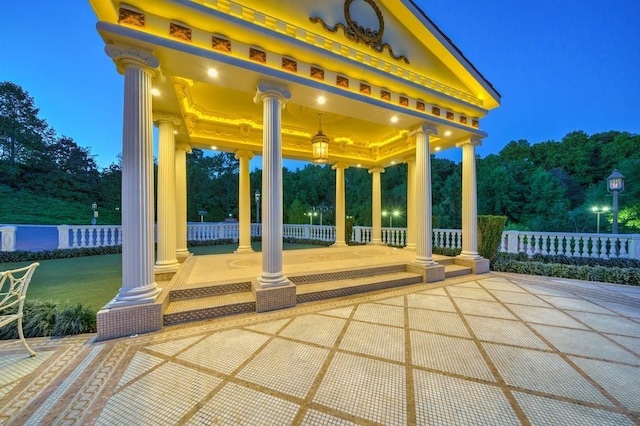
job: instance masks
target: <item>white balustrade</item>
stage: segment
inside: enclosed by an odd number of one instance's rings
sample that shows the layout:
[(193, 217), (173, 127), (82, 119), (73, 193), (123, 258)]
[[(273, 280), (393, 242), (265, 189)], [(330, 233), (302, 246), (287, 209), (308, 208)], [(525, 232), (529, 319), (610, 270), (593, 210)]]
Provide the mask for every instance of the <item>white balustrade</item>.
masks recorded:
[(5, 252), (11, 252), (15, 251), (16, 245), (16, 226), (0, 226), (0, 231), (1, 251)]
[(118, 225), (75, 225), (71, 226), (65, 225), (57, 226), (58, 230), (58, 249), (81, 248), (90, 248), (122, 245), (122, 227)]

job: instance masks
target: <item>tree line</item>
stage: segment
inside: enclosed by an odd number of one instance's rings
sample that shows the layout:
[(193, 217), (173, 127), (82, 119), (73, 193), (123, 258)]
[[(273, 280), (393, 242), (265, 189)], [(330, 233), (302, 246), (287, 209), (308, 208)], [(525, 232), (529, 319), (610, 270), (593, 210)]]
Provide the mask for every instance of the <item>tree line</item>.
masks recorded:
[[(526, 140), (511, 141), (498, 153), (477, 159), (478, 214), (507, 216), (509, 229), (576, 232), (595, 232), (596, 216), (590, 209), (595, 206), (611, 206), (611, 197), (606, 188), (606, 178), (616, 167), (627, 179), (626, 189), (620, 196), (620, 232), (640, 232), (640, 136), (626, 132), (612, 131), (589, 135), (582, 131), (574, 131), (557, 141), (530, 143)], [(19, 85), (4, 81), (0, 86), (0, 184), (13, 190), (47, 194), (55, 198), (89, 205), (94, 202), (114, 212), (121, 206), (121, 163), (120, 159), (100, 170), (90, 149), (80, 146), (70, 137), (60, 136), (39, 116), (34, 100)], [(199, 221), (199, 211), (206, 211), (205, 221), (221, 221), (230, 216), (238, 218), (238, 185), (239, 163), (231, 153), (211, 153), (195, 149), (187, 158), (188, 220)], [(323, 224), (334, 224), (335, 173), (330, 166), (309, 164), (301, 169), (283, 169), (285, 223), (320, 223), (320, 211)], [(435, 226), (439, 228), (461, 228), (461, 164), (445, 159), (432, 157), (432, 195)], [(399, 164), (385, 170), (382, 176), (382, 208), (392, 216), (383, 217), (383, 226), (406, 226), (407, 165)], [(352, 216), (356, 225), (371, 225), (371, 176), (366, 169), (350, 168), (345, 171), (347, 215)], [(256, 220), (254, 192), (261, 187), (261, 169), (251, 171), (252, 220)], [(611, 214), (602, 217), (601, 231), (610, 231)], [(117, 215), (108, 220), (117, 221)]]

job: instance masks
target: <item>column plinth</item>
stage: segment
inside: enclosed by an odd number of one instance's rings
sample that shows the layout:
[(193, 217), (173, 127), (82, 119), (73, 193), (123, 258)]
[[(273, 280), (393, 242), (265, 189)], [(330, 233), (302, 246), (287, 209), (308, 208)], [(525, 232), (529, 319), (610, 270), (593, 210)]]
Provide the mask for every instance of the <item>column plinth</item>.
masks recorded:
[(239, 244), (234, 253), (249, 253), (253, 252), (251, 244), (251, 230), (250, 177), (249, 162), (253, 157), (252, 151), (240, 150), (236, 152), (235, 158), (240, 161), (239, 180)]
[(372, 228), (371, 245), (383, 245), (382, 238), (381, 213), (381, 174), (385, 172), (383, 168), (374, 168), (369, 170), (369, 172), (372, 176)]
[(335, 242), (332, 247), (347, 247), (346, 238), (346, 211), (345, 188), (345, 169), (348, 168), (348, 164), (344, 163), (337, 163), (332, 167), (336, 172), (336, 198), (335, 196), (336, 204), (335, 209), (336, 235)]

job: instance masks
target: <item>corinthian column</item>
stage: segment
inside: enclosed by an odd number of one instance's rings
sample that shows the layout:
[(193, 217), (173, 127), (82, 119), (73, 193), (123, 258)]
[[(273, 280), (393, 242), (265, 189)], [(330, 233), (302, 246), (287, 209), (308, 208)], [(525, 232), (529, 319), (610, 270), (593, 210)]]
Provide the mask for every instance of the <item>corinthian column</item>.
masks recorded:
[(158, 166), (157, 211), (157, 251), (155, 269), (155, 274), (172, 273), (177, 271), (179, 264), (176, 255), (176, 182), (175, 151), (175, 136), (174, 131), (180, 124), (180, 119), (173, 115), (161, 113), (153, 113), (153, 119), (159, 130)]
[(287, 88), (270, 82), (261, 82), (258, 86), (254, 102), (263, 104), (263, 157), (262, 192), (262, 272), (258, 280), (262, 288), (266, 288), (290, 285), (290, 281), (285, 276), (282, 269), (283, 208), (282, 163), (281, 111), (287, 101), (291, 98), (291, 94)]
[(477, 197), (476, 168), (475, 147), (481, 144), (480, 139), (470, 139), (456, 145), (462, 148), (462, 250), (459, 258), (474, 259), (482, 259), (478, 252), (477, 243)]
[(372, 235), (370, 244), (375, 245), (382, 245), (382, 241), (381, 236), (382, 236), (381, 215), (381, 173), (385, 173), (383, 168), (374, 168), (369, 170), (369, 173), (372, 174)]
[(417, 206), (416, 225), (416, 254), (413, 264), (428, 266), (435, 264), (432, 257), (432, 199), (430, 157), (429, 140), (430, 135), (438, 134), (436, 128), (425, 125), (423, 125), (413, 132), (416, 138), (416, 153), (415, 170), (416, 186), (415, 190), (416, 196), (415, 201)]
[(154, 261), (153, 197), (154, 193), (153, 177), (152, 126), (152, 80), (160, 75), (158, 59), (147, 51), (126, 46), (108, 45), (105, 51), (116, 62), (118, 71), (124, 75), (124, 96), (122, 174), (122, 225), (123, 235), (122, 258), (122, 285), (116, 297), (107, 307), (123, 306), (154, 302), (160, 292), (154, 279), (153, 267)]
[(236, 152), (235, 158), (239, 160), (240, 164), (239, 177), (239, 245), (235, 252), (238, 253), (246, 253), (253, 252), (251, 245), (251, 215), (250, 192), (250, 179), (249, 162), (253, 157), (253, 152), (245, 150), (240, 150)]
[(335, 201), (336, 199), (335, 213), (336, 230), (335, 243), (331, 246), (336, 247), (343, 247), (347, 246), (345, 239), (346, 237), (346, 226), (345, 222), (346, 216), (345, 185), (345, 169), (349, 167), (347, 163), (337, 163), (332, 167), (336, 172), (336, 194)]
[(191, 152), (191, 147), (187, 144), (181, 143), (176, 146), (175, 159), (176, 195), (176, 257), (181, 261), (189, 255), (189, 251), (187, 247), (187, 189), (186, 166), (186, 154)]
[(415, 158), (406, 158), (407, 168), (407, 222), (406, 249), (409, 250), (416, 250), (416, 227), (415, 223), (416, 213), (416, 178), (415, 167), (416, 163)]

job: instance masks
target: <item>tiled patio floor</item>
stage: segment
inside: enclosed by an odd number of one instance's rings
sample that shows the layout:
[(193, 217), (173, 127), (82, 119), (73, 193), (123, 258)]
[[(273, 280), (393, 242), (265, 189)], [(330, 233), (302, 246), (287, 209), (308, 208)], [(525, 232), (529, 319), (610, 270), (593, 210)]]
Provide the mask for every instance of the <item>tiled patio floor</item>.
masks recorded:
[(640, 425), (640, 288), (494, 273), (450, 279), (438, 285), (419, 285), (336, 300), (306, 304), (276, 312), (238, 316), (209, 322), (166, 328), (162, 332), (95, 344), (90, 336), (62, 339), (32, 339), (32, 346), (39, 354), (31, 359), (16, 341), (0, 343), (0, 424), (118, 424), (343, 425), (354, 424), (493, 425), (512, 424), (557, 425)]

